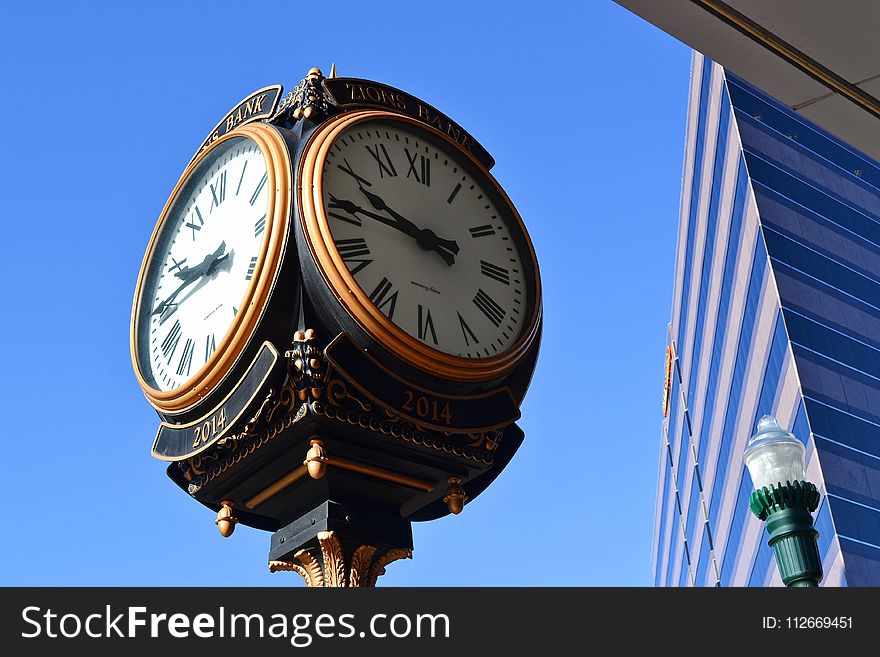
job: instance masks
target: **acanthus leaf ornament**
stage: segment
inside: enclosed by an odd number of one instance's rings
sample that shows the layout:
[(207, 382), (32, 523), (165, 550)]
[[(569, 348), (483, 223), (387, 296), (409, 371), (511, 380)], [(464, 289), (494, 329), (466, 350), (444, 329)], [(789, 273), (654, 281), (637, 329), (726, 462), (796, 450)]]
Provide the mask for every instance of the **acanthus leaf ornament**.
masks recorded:
[(269, 562), (269, 572), (296, 572), (302, 577), (307, 587), (314, 588), (375, 587), (379, 577), (384, 574), (386, 566), (397, 560), (412, 558), (412, 549), (407, 547), (393, 547), (381, 552), (374, 545), (360, 545), (352, 551), (352, 556), (350, 560), (345, 559), (346, 550), (339, 535), (333, 531), (322, 531), (317, 533), (317, 539), (321, 552), (320, 560), (305, 548), (295, 553), (290, 561), (273, 560)]
[(363, 545), (356, 549), (352, 557), (349, 578), (349, 587), (363, 587), (368, 582), (370, 567), (374, 555), (377, 549), (375, 546)]
[(304, 580), (307, 587), (321, 588), (325, 586), (325, 580), (320, 562), (316, 559), (306, 550), (301, 550), (294, 554), (294, 561), (269, 561), (269, 568), (270, 572), (297, 572)]
[(318, 533), (317, 538), (321, 546), (322, 552), (324, 559), (324, 568), (325, 586), (336, 588), (346, 587), (347, 583), (345, 557), (342, 544), (334, 531), (323, 531)]
[(379, 577), (385, 574), (386, 570), (386, 566), (395, 561), (403, 559), (412, 559), (412, 549), (408, 548), (392, 548), (384, 553), (374, 561), (368, 581), (367, 586), (374, 587)]

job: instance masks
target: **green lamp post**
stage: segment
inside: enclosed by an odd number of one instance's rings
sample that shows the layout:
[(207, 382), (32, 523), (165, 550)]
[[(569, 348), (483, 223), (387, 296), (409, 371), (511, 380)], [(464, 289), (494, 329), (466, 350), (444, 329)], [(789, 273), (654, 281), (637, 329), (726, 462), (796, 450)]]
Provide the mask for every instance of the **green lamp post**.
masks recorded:
[(775, 417), (765, 415), (758, 422), (756, 434), (749, 440), (744, 456), (745, 465), (748, 469), (755, 489), (750, 498), (750, 509), (760, 520), (765, 521), (769, 537), (769, 546), (773, 548), (783, 582), (790, 587), (816, 587), (823, 576), (822, 565), (817, 543), (818, 533), (814, 528), (811, 514), (818, 506), (820, 495), (815, 485), (805, 480), (805, 447), (791, 432), (781, 429)]

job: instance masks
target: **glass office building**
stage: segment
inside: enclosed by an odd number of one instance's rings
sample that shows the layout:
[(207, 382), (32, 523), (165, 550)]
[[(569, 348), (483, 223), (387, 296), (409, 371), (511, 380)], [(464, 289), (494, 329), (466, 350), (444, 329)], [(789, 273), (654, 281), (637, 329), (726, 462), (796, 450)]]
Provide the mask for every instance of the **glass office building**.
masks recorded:
[(742, 461), (744, 447), (762, 414), (773, 414), (807, 446), (807, 478), (819, 487), (823, 499), (815, 517), (824, 569), (823, 586), (880, 586), (880, 165), (698, 53), (693, 60), (672, 312), (668, 331), (669, 357), (654, 530), (653, 570), (657, 586), (782, 586), (763, 524), (747, 509), (752, 483)]

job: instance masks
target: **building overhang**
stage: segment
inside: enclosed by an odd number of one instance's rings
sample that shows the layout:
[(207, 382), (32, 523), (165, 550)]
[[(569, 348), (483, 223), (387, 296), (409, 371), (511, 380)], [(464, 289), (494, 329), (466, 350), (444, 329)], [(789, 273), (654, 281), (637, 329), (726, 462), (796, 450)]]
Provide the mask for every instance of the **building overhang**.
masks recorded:
[(880, 4), (858, 0), (772, 0), (662, 0), (614, 0), (619, 4), (722, 65), (766, 92), (832, 134), (880, 161), (880, 47), (877, 42), (877, 27), (880, 23)]

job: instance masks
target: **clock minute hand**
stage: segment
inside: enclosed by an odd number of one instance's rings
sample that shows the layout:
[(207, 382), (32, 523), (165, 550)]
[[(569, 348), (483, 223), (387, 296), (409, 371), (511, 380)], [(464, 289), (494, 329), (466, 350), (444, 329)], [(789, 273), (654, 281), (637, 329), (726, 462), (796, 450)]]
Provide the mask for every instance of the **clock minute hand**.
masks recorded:
[(160, 314), (160, 319), (164, 320), (164, 314), (174, 301), (181, 291), (210, 272), (223, 260), (230, 254), (223, 254), (226, 247), (224, 240), (214, 253), (206, 256), (201, 263), (193, 267), (188, 267), (176, 272), (175, 276), (182, 279), (180, 285), (163, 301), (152, 311), (151, 315)]
[(416, 240), (420, 247), (425, 250), (433, 250), (451, 266), (454, 262), (454, 256), (437, 245), (426, 243), (424, 232), (409, 221), (402, 222), (397, 219), (378, 214), (364, 209), (349, 200), (338, 199), (331, 195), (329, 209), (340, 209), (354, 216), (361, 214), (402, 232)]
[(402, 227), (407, 232), (416, 239), (420, 247), (426, 250), (434, 250), (450, 265), (454, 264), (454, 254), (458, 254), (460, 249), (455, 241), (441, 238), (430, 229), (422, 229), (389, 207), (381, 197), (361, 187), (360, 191), (364, 194), (375, 209), (386, 212), (394, 218)]
[(384, 224), (402, 231), (415, 238), (418, 229), (410, 230), (395, 219), (374, 213), (364, 209), (352, 202), (344, 199), (338, 199), (331, 195), (328, 207), (331, 209), (340, 209), (354, 216), (360, 214), (376, 220)]
[[(164, 321), (165, 317), (164, 314), (169, 307), (174, 304), (174, 300), (183, 289), (201, 277), (200, 275), (192, 275), (184, 280), (175, 290), (152, 311), (152, 315), (160, 314), (160, 324)], [(193, 271), (197, 268), (192, 268), (187, 271)]]
[(413, 238), (422, 249), (435, 251), (450, 266), (454, 264), (454, 254), (458, 254), (459, 248), (456, 242), (439, 238), (431, 229), (422, 229), (387, 206), (382, 198), (366, 190), (364, 186), (372, 186), (370, 182), (355, 172), (347, 160), (343, 159), (345, 166), (338, 166), (342, 171), (354, 179), (359, 189), (368, 199), (375, 209), (388, 212), (396, 221), (394, 224), (383, 218), (361, 211), (363, 213), (401, 231)]

